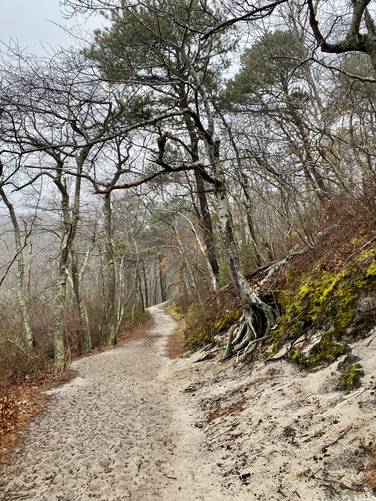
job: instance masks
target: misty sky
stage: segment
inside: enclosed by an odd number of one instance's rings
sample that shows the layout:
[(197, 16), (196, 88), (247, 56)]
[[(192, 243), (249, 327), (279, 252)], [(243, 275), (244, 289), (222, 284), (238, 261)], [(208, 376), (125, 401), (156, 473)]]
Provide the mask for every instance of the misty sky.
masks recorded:
[[(1, 17), (0, 40), (8, 44), (11, 39), (18, 40), (20, 47), (27, 50), (27, 52), (37, 53), (43, 55), (51, 46), (55, 48), (62, 46), (66, 47), (75, 43), (73, 39), (61, 28), (54, 23), (66, 26), (71, 27), (77, 24), (77, 20), (73, 21), (64, 19), (59, 8), (59, 0), (0, 0), (1, 12)], [(91, 18), (82, 26), (88, 31), (90, 31), (99, 24), (99, 19)], [(80, 23), (84, 22), (81, 18)]]

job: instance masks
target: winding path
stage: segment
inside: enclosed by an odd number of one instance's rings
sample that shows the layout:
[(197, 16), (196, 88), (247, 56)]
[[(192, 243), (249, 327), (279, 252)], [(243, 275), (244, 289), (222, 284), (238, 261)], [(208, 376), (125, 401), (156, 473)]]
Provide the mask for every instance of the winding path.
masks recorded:
[(122, 347), (79, 360), (72, 365), (79, 375), (71, 382), (51, 391), (53, 396), (46, 411), (32, 422), (24, 445), (17, 454), (14, 465), (0, 474), (0, 501), (23, 500), (52, 501), (77, 501), (96, 499), (108, 501), (133, 500), (145, 501), (214, 500), (226, 499), (219, 492), (219, 480), (211, 474), (210, 460), (202, 446), (202, 432), (193, 426), (194, 412), (181, 390), (186, 384), (179, 375), (178, 363), (165, 358), (164, 350), (167, 337), (176, 323), (157, 305), (150, 309), (155, 321), (153, 328), (147, 331), (145, 336)]

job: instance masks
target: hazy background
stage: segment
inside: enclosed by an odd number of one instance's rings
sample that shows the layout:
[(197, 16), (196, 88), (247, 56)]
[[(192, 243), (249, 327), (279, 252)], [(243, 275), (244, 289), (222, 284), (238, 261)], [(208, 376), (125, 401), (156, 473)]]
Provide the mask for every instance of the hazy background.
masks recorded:
[(27, 52), (43, 55), (61, 46), (67, 47), (71, 45), (76, 45), (80, 42), (63, 29), (65, 28), (79, 36), (86, 37), (96, 27), (100, 26), (101, 20), (95, 17), (86, 18), (64, 19), (59, 7), (59, 0), (0, 0), (1, 14), (1, 27), (0, 32), (1, 50), (6, 50), (6, 46), (13, 42), (18, 42), (19, 46)]

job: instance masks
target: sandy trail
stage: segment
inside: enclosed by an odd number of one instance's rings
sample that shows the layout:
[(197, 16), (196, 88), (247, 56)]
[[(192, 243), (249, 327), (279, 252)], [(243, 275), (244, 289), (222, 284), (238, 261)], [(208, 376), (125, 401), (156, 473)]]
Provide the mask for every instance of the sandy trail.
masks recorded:
[(252, 373), (249, 367), (234, 370), (233, 363), (219, 364), (215, 360), (201, 364), (194, 363), (201, 353), (185, 359), (171, 360), (165, 357), (166, 341), (176, 324), (159, 305), (150, 309), (155, 321), (144, 337), (119, 348), (79, 360), (72, 365), (79, 375), (71, 382), (51, 391), (53, 397), (44, 413), (34, 420), (25, 434), (25, 442), (16, 452), (14, 464), (0, 471), (0, 501), (30, 500), (41, 501), (79, 501), (91, 499), (106, 501), (132, 500), (137, 501), (231, 501), (323, 501), (376, 500), (376, 495), (365, 488), (363, 476), (370, 459), (362, 445), (376, 440), (376, 334), (353, 345), (353, 353), (360, 357), (365, 374), (361, 388), (349, 394), (336, 391), (338, 376), (335, 364), (310, 374), (301, 373), (296, 367), (282, 361), (269, 365), (257, 360)]
[(220, 478), (211, 473), (210, 458), (205, 450), (202, 431), (194, 426), (195, 412), (182, 390), (187, 380), (181, 379), (173, 361), (166, 359), (164, 352), (166, 339), (176, 324), (159, 306), (150, 310), (155, 320), (154, 327), (148, 331), (146, 337), (132, 342), (123, 347), (79, 360), (72, 365), (79, 375), (71, 382), (51, 391), (53, 397), (46, 412), (32, 422), (24, 446), (16, 452), (15, 464), (3, 471), (0, 480), (0, 500), (76, 501), (96, 498), (107, 501), (122, 500), (215, 500), (230, 499), (219, 491)]

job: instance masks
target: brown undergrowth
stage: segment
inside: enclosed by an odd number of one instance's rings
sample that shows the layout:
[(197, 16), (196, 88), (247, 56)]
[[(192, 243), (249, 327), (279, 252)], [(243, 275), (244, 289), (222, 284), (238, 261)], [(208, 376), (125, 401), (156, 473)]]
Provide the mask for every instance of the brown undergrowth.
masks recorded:
[(365, 473), (363, 477), (364, 483), (372, 490), (376, 493), (376, 446), (373, 442), (368, 444), (361, 444), (361, 448), (365, 453), (368, 458), (368, 462), (365, 467)]
[(44, 410), (49, 398), (44, 391), (64, 383), (72, 379), (75, 375), (74, 371), (68, 370), (57, 375), (51, 366), (48, 371), (36, 378), (29, 380), (15, 382), (7, 386), (3, 385), (0, 386), (0, 464), (6, 463), (12, 450), (16, 444), (19, 437), (19, 433), (31, 420), (34, 417)]
[(182, 354), (185, 342), (184, 332), (184, 328), (182, 324), (178, 324), (177, 326), (168, 338), (167, 347), (166, 353), (169, 358), (174, 359), (179, 358)]

